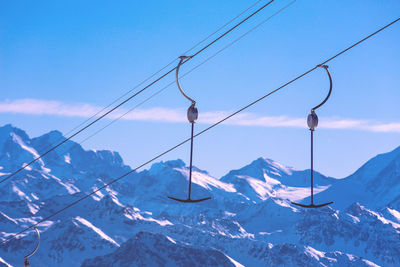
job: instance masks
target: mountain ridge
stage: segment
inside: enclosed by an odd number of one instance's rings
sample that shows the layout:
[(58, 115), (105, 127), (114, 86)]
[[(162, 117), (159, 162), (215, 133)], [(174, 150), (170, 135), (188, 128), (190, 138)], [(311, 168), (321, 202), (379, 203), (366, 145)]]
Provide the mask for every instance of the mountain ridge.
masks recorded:
[[(200, 247), (211, 249), (225, 262), (250, 266), (268, 265), (278, 266), (284, 263), (293, 266), (373, 266), (377, 265), (394, 266), (400, 264), (400, 214), (395, 197), (383, 200), (379, 208), (371, 204), (376, 195), (364, 196), (368, 201), (358, 204), (350, 193), (337, 191), (344, 184), (353, 182), (347, 179), (338, 180), (316, 172), (316, 199), (321, 200), (328, 191), (335, 195), (332, 200), (337, 201), (339, 196), (345, 199), (342, 206), (335, 206), (314, 210), (307, 210), (291, 205), (292, 200), (306, 201), (309, 194), (309, 170), (297, 170), (266, 158), (259, 158), (242, 168), (229, 172), (219, 179), (200, 169), (194, 168), (192, 194), (197, 197), (211, 196), (212, 200), (192, 205), (187, 205), (169, 200), (167, 196), (185, 197), (187, 193), (188, 167), (181, 159), (155, 163), (147, 169), (137, 172), (90, 197), (39, 226), (42, 236), (42, 245), (31, 261), (33, 266), (80, 266), (96, 259), (100, 263), (121, 254), (117, 251), (139, 233), (148, 233), (142, 241), (159, 240), (173, 253), (161, 258), (168, 263), (176, 263), (175, 257), (182, 258), (186, 248)], [(87, 151), (78, 147), (74, 152), (61, 150), (49, 153), (49, 158), (44, 157), (42, 162), (26, 169), (0, 186), (0, 239), (4, 240), (10, 235), (46, 217), (131, 169), (116, 152)], [(4, 153), (19, 154), (16, 158), (6, 157), (0, 158), (1, 177), (12, 171), (12, 166), (20, 166), (51, 141), (58, 138), (60, 131), (31, 139), (24, 131), (8, 125), (0, 128), (0, 137), (9, 142), (7, 146), (0, 138), (0, 149)], [(0, 256), (5, 262), (18, 265), (34, 242), (34, 233), (30, 231), (0, 247)], [(395, 183), (400, 166), (396, 162), (398, 150), (394, 154), (379, 157), (377, 175), (390, 177)], [(158, 253), (154, 246), (149, 246), (143, 255), (144, 259)], [(376, 187), (383, 192), (392, 190), (393, 185), (379, 189), (384, 183)], [(371, 179), (364, 172), (358, 176), (365, 179)], [(71, 147), (77, 146), (73, 141), (69, 141)], [(375, 166), (373, 161), (368, 161), (369, 166)], [(126, 260), (138, 260), (127, 256)], [(206, 257), (199, 260), (206, 262)], [(81, 163), (74, 165), (74, 161)]]

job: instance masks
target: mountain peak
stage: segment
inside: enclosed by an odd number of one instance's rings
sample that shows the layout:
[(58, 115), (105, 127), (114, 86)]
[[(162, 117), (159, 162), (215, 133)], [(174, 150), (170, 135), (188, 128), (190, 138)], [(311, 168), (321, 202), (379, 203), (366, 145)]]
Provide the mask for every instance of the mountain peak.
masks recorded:
[(179, 159), (175, 160), (173, 160), (165, 161), (164, 164), (169, 167), (172, 168), (181, 168), (186, 166), (185, 162), (183, 160)]
[(0, 126), (0, 139), (4, 141), (11, 133), (14, 133), (24, 139), (28, 139), (29, 137), (25, 131), (12, 125), (13, 124), (7, 124), (3, 126)]
[(251, 166), (252, 164), (261, 166), (265, 168), (272, 168), (283, 172), (290, 175), (293, 169), (292, 167), (285, 166), (271, 159), (264, 157), (260, 157), (250, 164)]
[(395, 160), (400, 158), (400, 146), (389, 152), (380, 154), (379, 154), (366, 162), (365, 164), (349, 177), (356, 177), (353, 179), (359, 179), (359, 177), (365, 177), (363, 178), (365, 179), (358, 181), (363, 183), (368, 182), (365, 178), (374, 179), (378, 174)]
[(32, 139), (33, 143), (45, 144), (50, 146), (58, 143), (64, 140), (64, 136), (63, 135), (60, 131), (54, 130), (52, 131), (51, 131), (42, 135)]
[(152, 174), (161, 172), (166, 169), (182, 168), (186, 166), (185, 162), (183, 160), (179, 159), (175, 160), (163, 161), (156, 163), (155, 163), (150, 167), (149, 172), (152, 173)]
[(59, 139), (63, 137), (64, 137), (62, 133), (63, 132), (61, 132), (57, 130), (53, 130), (43, 135), (44, 136), (48, 136), (53, 139), (54, 138), (55, 140), (55, 138)]
[(256, 178), (262, 181), (265, 181), (265, 174), (270, 175), (276, 177), (280, 177), (288, 175), (291, 175), (294, 169), (290, 167), (287, 167), (271, 159), (263, 157), (259, 157), (259, 158), (253, 161), (249, 164), (240, 169), (230, 171), (228, 174), (221, 178), (221, 180), (227, 179), (229, 177), (240, 175), (250, 176), (251, 177)]

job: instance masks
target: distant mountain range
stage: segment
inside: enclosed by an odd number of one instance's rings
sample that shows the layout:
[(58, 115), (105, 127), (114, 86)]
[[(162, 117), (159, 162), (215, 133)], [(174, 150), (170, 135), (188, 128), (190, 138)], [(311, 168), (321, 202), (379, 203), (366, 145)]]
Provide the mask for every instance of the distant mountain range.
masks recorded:
[[(347, 178), (338, 180), (315, 172), (316, 202), (334, 201), (333, 205), (319, 209), (308, 210), (291, 205), (291, 201), (308, 203), (310, 170), (297, 170), (265, 158), (259, 158), (242, 168), (230, 172), (219, 179), (200, 169), (194, 167), (192, 195), (199, 198), (211, 196), (211, 200), (195, 204), (185, 204), (169, 200), (167, 196), (185, 198), (187, 193), (188, 168), (182, 160), (155, 163), (149, 169), (134, 173), (40, 225), (42, 240), (39, 250), (31, 259), (31, 266), (378, 266), (400, 266), (400, 147), (391, 152), (376, 156)], [(68, 142), (0, 185), (0, 241), (27, 227), (124, 173), (131, 170), (117, 152), (85, 150), (73, 141)], [(54, 131), (36, 138), (31, 138), (22, 130), (9, 125), (0, 127), (0, 179), (29, 162), (63, 137), (60, 132)], [(36, 241), (32, 231), (0, 246), (0, 266), (22, 266), (24, 256), (31, 251)]]

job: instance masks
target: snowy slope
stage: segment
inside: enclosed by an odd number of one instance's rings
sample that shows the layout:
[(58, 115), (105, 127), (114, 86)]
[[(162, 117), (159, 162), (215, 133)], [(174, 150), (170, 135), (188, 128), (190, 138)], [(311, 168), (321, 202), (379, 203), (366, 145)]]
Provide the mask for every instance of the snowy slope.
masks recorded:
[[(228, 174), (221, 178), (222, 181), (234, 184), (236, 189), (251, 200), (256, 202), (265, 200), (271, 197), (277, 198), (288, 199), (292, 201), (297, 201), (310, 195), (310, 170), (300, 171), (293, 168), (284, 166), (270, 159), (263, 158), (259, 158), (250, 164), (238, 170), (230, 171)], [(316, 188), (315, 192), (318, 193), (328, 188), (338, 180), (326, 177), (317, 172), (314, 172), (314, 184)]]
[(107, 255), (83, 262), (82, 267), (99, 266), (164, 266), (168, 267), (181, 266), (235, 266), (229, 258), (217, 250), (204, 248), (196, 248), (176, 241), (169, 237), (158, 234), (154, 234), (147, 232), (139, 232), (134, 238), (127, 241), (118, 249), (113, 253)]
[[(83, 263), (81, 267), (98, 266), (193, 266), (243, 266), (242, 264), (215, 249), (206, 249), (194, 248), (171, 238), (171, 237), (143, 232), (139, 232), (134, 239), (130, 239), (114, 252), (104, 256), (88, 260)], [(316, 250), (310, 247), (299, 247), (289, 244), (275, 245), (269, 244), (265, 244), (257, 247), (250, 245), (249, 252), (255, 256), (254, 264), (258, 266), (352, 266), (375, 266), (372, 262), (363, 259), (349, 254), (345, 254), (338, 252), (332, 252), (328, 253)]]
[(400, 147), (390, 152), (379, 155), (371, 159), (353, 174), (347, 178), (337, 181), (334, 185), (324, 192), (318, 195), (321, 202), (332, 200), (336, 201), (332, 207), (343, 209), (355, 202), (359, 202), (373, 209), (381, 210), (388, 206), (400, 210)]

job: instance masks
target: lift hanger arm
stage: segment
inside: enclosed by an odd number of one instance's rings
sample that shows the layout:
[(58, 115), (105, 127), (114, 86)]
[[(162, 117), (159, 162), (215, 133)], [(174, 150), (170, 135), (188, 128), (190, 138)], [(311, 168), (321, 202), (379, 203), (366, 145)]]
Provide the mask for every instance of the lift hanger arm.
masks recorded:
[(191, 98), (185, 94), (185, 93), (182, 89), (179, 82), (179, 70), (181, 65), (185, 59), (189, 59), (192, 57), (188, 56), (180, 56), (180, 61), (176, 69), (176, 81), (178, 88), (184, 97), (188, 99), (188, 100), (192, 102), (192, 106), (193, 105), (197, 102)]
[(326, 102), (329, 98), (331, 94), (333, 85), (332, 80), (331, 74), (330, 73), (328, 69), (328, 65), (319, 65), (316, 67), (320, 67), (325, 69), (327, 73), (329, 78), (330, 86), (328, 94), (324, 100), (318, 105), (313, 108), (312, 107), (312, 112), (319, 108), (324, 104), (326, 103)]
[(38, 249), (40, 244), (40, 233), (37, 227), (34, 227), (35, 232), (36, 231), (38, 239), (38, 242), (34, 250), (29, 254), (24, 257), (26, 261), (29, 257), (30, 257), (34, 255)]

